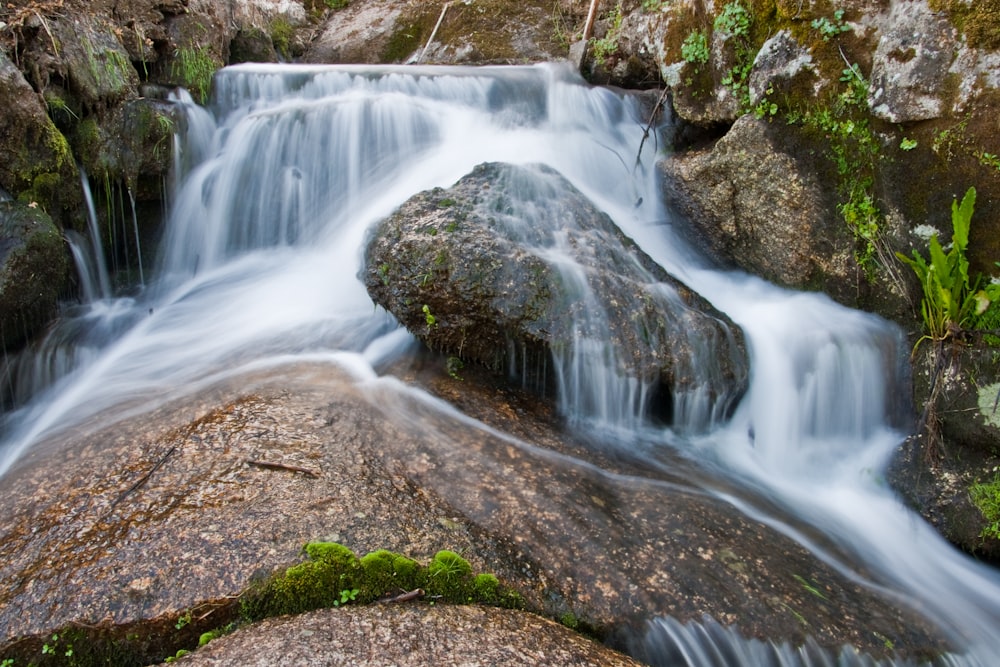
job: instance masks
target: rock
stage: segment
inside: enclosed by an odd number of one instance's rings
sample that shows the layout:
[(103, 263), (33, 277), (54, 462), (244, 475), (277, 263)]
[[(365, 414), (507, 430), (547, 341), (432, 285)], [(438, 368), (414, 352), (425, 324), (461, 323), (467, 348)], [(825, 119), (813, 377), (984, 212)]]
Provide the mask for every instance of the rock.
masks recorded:
[(988, 522), (971, 500), (970, 488), (974, 483), (992, 481), (1000, 452), (1000, 403), (998, 397), (1000, 374), (996, 362), (997, 351), (981, 345), (942, 350), (943, 356), (937, 356), (931, 343), (924, 341), (914, 358), (914, 392), (918, 405), (933, 404), (926, 416), (931, 426), (930, 431), (911, 438), (902, 446), (890, 469), (888, 477), (893, 487), (911, 506), (940, 531), (945, 538), (963, 550), (989, 562), (1000, 563), (1000, 539), (981, 535)]
[(0, 52), (0, 97), (4, 110), (0, 117), (0, 178), (0, 188), (27, 203), (35, 201), (59, 221), (64, 210), (80, 202), (78, 191), (79, 176), (67, 141), (48, 116), (42, 99), (34, 91), (21, 73), (4, 53)]
[[(198, 397), (178, 398), (149, 413), (125, 418), (120, 408), (37, 445), (0, 482), (0, 654), (27, 663), (60, 628), (79, 634), (78, 648), (116, 640), (118, 650), (135, 652), (149, 662), (197, 644), (199, 634), (226, 625), (235, 615), (235, 597), (255, 579), (302, 560), (302, 544), (315, 539), (337, 540), (360, 554), (386, 547), (425, 562), (442, 547), (461, 552), (476, 572), (492, 572), (522, 593), (529, 608), (557, 617), (570, 612), (591, 629), (620, 631), (664, 614), (684, 622), (710, 616), (753, 637), (799, 641), (806, 630), (827, 648), (850, 643), (881, 656), (887, 637), (903, 655), (944, 649), (937, 632), (916, 614), (828, 566), (792, 540), (689, 484), (697, 474), (683, 458), (668, 455), (654, 466), (606, 456), (555, 428), (536, 399), (510, 390), (494, 391), (471, 370), (464, 381), (453, 380), (436, 361), (432, 367), (407, 367), (400, 376), (458, 396), (485, 425), (440, 408), (394, 379), (356, 381), (333, 365), (274, 367), (262, 375), (241, 375), (199, 390)], [(352, 642), (381, 650), (381, 629), (359, 621)], [(315, 475), (254, 465), (250, 461), (276, 462), (305, 468)], [(809, 592), (789, 572), (816, 583), (824, 597)], [(452, 612), (467, 624), (481, 612)]]
[(61, 65), (73, 94), (87, 111), (103, 110), (121, 101), (136, 97), (139, 81), (138, 73), (130, 60), (130, 56), (113, 30), (113, 26), (95, 15), (81, 13), (52, 21), (52, 31), (60, 46), (59, 50)]
[(375, 0), (371, 2), (354, 2), (329, 14), (320, 34), (304, 57), (307, 62), (368, 63), (412, 63), (419, 60), (422, 64), (510, 64), (546, 61), (567, 58), (569, 46), (560, 42), (552, 27), (552, 3), (539, 0), (523, 2), (476, 3), (453, 2), (443, 11), (443, 3), (406, 3), (389, 0)]
[(84, 171), (95, 178), (103, 178), (113, 182), (123, 181), (141, 200), (160, 197), (163, 179), (167, 177), (172, 166), (173, 138), (179, 116), (171, 104), (157, 99), (144, 97), (118, 105), (111, 111), (99, 117), (93, 116), (79, 123), (72, 137), (74, 152), (82, 156)]
[(661, 162), (667, 198), (692, 224), (691, 240), (724, 265), (738, 267), (784, 287), (809, 290), (822, 289), (840, 300), (849, 302), (854, 298), (858, 269), (853, 258), (853, 240), (837, 213), (827, 183), (822, 179), (822, 164), (805, 156), (803, 151), (785, 151), (785, 142), (794, 129), (775, 125), (748, 115), (741, 118), (712, 148), (673, 155)]
[(788, 30), (781, 30), (773, 37), (767, 40), (756, 55), (748, 81), (749, 101), (751, 105), (755, 106), (769, 96), (776, 96), (789, 95), (794, 90), (811, 84), (816, 78), (811, 54), (799, 44)]
[(69, 265), (65, 245), (59, 230), (48, 215), (38, 207), (10, 201), (0, 201), (0, 320), (3, 324), (0, 343), (5, 351), (13, 349), (44, 327), (57, 311), (57, 299), (66, 285)]
[(270, 619), (214, 640), (184, 661), (191, 665), (233, 666), (270, 665), (306, 666), (320, 664), (331, 666), (390, 665), (419, 667), (427, 665), (553, 666), (575, 665), (597, 667), (639, 667), (639, 663), (558, 624), (527, 613), (486, 607), (440, 605), (436, 606), (395, 604), (325, 610), (297, 616)]
[(882, 29), (873, 58), (871, 75), (869, 103), (875, 116), (894, 123), (912, 122), (940, 117), (946, 111), (946, 81), (950, 75), (949, 69), (956, 55), (955, 31), (946, 18), (920, 2), (900, 2), (892, 4), (886, 24)]
[[(544, 363), (549, 353), (559, 359), (585, 353), (587, 339), (609, 345), (622, 374), (652, 385), (665, 405), (680, 403), (686, 394), (705, 392), (713, 404), (713, 415), (724, 416), (746, 388), (748, 364), (740, 330), (699, 296), (664, 272), (563, 177), (549, 168), (484, 163), (449, 189), (417, 194), (375, 229), (367, 245), (364, 281), (370, 295), (430, 347), (498, 370)], [(576, 269), (565, 269), (572, 262), (580, 263)]]

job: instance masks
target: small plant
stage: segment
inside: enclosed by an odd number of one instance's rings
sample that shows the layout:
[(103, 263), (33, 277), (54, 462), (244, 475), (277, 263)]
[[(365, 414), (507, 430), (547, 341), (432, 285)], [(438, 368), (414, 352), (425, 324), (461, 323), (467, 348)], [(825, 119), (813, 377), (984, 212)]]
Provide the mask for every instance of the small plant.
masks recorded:
[(987, 523), (981, 531), (980, 536), (986, 538), (1000, 539), (1000, 467), (993, 467), (994, 478), (988, 482), (978, 482), (969, 487), (970, 498), (975, 506), (979, 509)]
[(432, 314), (428, 305), (424, 304), (422, 307), (422, 311), (424, 315), (425, 321), (428, 327), (432, 327), (437, 325), (437, 318)]
[(446, 361), (446, 370), (449, 376), (460, 381), (463, 379), (460, 374), (461, 370), (465, 367), (463, 362), (458, 356), (449, 356)]
[(681, 54), (684, 61), (697, 67), (708, 62), (710, 57), (707, 35), (700, 31), (694, 31), (687, 36), (682, 44), (681, 50)]
[(744, 38), (749, 35), (750, 25), (750, 16), (745, 8), (738, 2), (730, 2), (724, 6), (722, 11), (716, 18), (713, 25), (715, 30), (726, 34), (731, 37)]
[(360, 590), (356, 588), (352, 589), (345, 589), (340, 591), (339, 598), (340, 599), (334, 600), (333, 604), (336, 608), (356, 600)]
[(594, 59), (600, 66), (613, 54), (618, 51), (619, 47), (618, 41), (620, 34), (623, 17), (623, 10), (620, 2), (611, 12), (609, 16), (610, 26), (606, 34), (603, 38), (592, 40), (591, 46)]
[(323, 0), (326, 7), (332, 10), (337, 10), (342, 9), (347, 7), (349, 3), (349, 0)]
[(187, 626), (191, 622), (192, 616), (190, 612), (187, 612), (179, 617), (175, 623), (175, 629), (180, 630)]
[(13, 667), (15, 662), (13, 658), (7, 658), (0, 661), (0, 667)]
[(1000, 159), (997, 155), (979, 150), (974, 153), (978, 161), (984, 166), (990, 167), (1000, 172)]
[(985, 313), (992, 303), (1000, 299), (1000, 284), (991, 283), (979, 290), (980, 277), (970, 278), (966, 251), (976, 196), (976, 188), (970, 187), (960, 203), (952, 201), (952, 223), (953, 231), (950, 248), (946, 253), (935, 233), (929, 238), (928, 260), (915, 249), (910, 257), (897, 253), (900, 260), (909, 265), (921, 282), (923, 294), (922, 307), (922, 316), (927, 333), (918, 340), (917, 345), (924, 340), (939, 342), (960, 337), (975, 322), (975, 318)]
[(814, 19), (811, 23), (811, 27), (815, 30), (819, 31), (824, 41), (829, 41), (833, 38), (852, 29), (844, 22), (844, 9), (839, 9), (834, 12), (833, 21), (825, 17)]
[(917, 147), (918, 143), (917, 141), (904, 137), (900, 143), (899, 148), (904, 151), (908, 151), (912, 150)]
[(180, 85), (188, 89), (196, 100), (201, 104), (205, 104), (208, 99), (212, 78), (217, 68), (217, 64), (208, 53), (206, 48), (182, 48), (175, 51), (174, 60), (171, 66), (171, 77)]

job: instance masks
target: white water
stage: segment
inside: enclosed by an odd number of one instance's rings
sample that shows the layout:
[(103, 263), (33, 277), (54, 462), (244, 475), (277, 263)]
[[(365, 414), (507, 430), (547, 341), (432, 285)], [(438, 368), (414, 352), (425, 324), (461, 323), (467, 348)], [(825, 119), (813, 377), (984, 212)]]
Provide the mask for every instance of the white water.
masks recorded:
[[(158, 272), (140, 299), (98, 299), (76, 322), (73, 335), (51, 354), (60, 368), (38, 386), (53, 385), (9, 417), (0, 462), (1, 475), (45, 436), (114, 405), (122, 416), (198, 387), (217, 373), (263, 358), (334, 351), (360, 365), (402, 353), (411, 342), (388, 315), (375, 309), (357, 277), (366, 231), (411, 195), (436, 186), (448, 187), (481, 162), (545, 163), (566, 177), (665, 267), (729, 314), (746, 332), (752, 355), (752, 385), (729, 425), (702, 436), (689, 436), (682, 423), (660, 435), (664, 447), (677, 447), (794, 512), (800, 524), (783, 524), (744, 498), (728, 498), (736, 505), (805, 543), (850, 576), (855, 559), (904, 599), (913, 600), (945, 629), (964, 653), (954, 664), (990, 665), (1000, 652), (1000, 576), (955, 552), (900, 504), (880, 482), (881, 469), (903, 434), (891, 428), (899, 351), (896, 331), (877, 319), (847, 310), (820, 297), (786, 292), (745, 276), (717, 273), (699, 264), (670, 228), (670, 214), (660, 203), (650, 141), (636, 164), (644, 124), (629, 101), (608, 90), (589, 88), (563, 67), (469, 69), (240, 66), (221, 72), (211, 114), (178, 97), (188, 110), (186, 140), (178, 139), (176, 188)], [(600, 397), (610, 381), (606, 368), (578, 366), (561, 381), (563, 410), (619, 427), (618, 445), (628, 446), (634, 412), (616, 402), (643, 403), (628, 386)], [(687, 630), (664, 620), (650, 625), (651, 644), (672, 634), (675, 647)], [(736, 664), (766, 664), (754, 645), (735, 638)], [(816, 545), (801, 526), (819, 526), (828, 542)], [(573, 386), (598, 393), (572, 393)], [(687, 664), (713, 664), (696, 657)]]

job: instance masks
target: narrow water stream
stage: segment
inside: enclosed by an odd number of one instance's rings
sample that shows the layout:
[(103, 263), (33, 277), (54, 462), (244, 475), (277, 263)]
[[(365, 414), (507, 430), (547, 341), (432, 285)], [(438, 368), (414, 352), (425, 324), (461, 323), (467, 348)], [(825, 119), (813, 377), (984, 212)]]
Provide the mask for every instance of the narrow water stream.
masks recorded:
[[(941, 663), (987, 666), (1000, 656), (1000, 575), (955, 551), (897, 500), (882, 482), (882, 470), (904, 434), (905, 346), (897, 330), (877, 318), (845, 309), (820, 296), (787, 292), (745, 275), (715, 272), (684, 245), (659, 194), (653, 142), (643, 143), (644, 121), (633, 101), (612, 91), (586, 86), (568, 67), (546, 66), (479, 69), (237, 66), (218, 74), (214, 102), (206, 112), (180, 93), (188, 125), (177, 141), (176, 185), (158, 267), (144, 272), (146, 288), (139, 297), (113, 298), (98, 277), (92, 300), (53, 332), (17, 395), (34, 397), (5, 417), (0, 475), (46, 435), (114, 406), (124, 416), (193, 390), (217, 372), (270, 356), (337, 351), (368, 365), (375, 349), (380, 359), (404, 354), (411, 341), (388, 314), (376, 310), (358, 278), (366, 232), (415, 192), (449, 186), (484, 161), (548, 165), (567, 178), (663, 267), (702, 294), (743, 328), (751, 350), (751, 387), (731, 419), (706, 431), (683, 420), (656, 431), (642, 421), (642, 399), (619, 404), (630, 391), (609, 391), (615, 373), (593, 366), (577, 382), (563, 382), (560, 404), (569, 422), (614, 434), (613, 445), (627, 449), (640, 441), (651, 465), (660, 465), (656, 447), (693, 458), (726, 482), (707, 489), (814, 549), (819, 556), (850, 575), (857, 569), (875, 573), (879, 584), (918, 604), (962, 651)], [(847, 649), (838, 656), (744, 640), (736, 632), (709, 624), (689, 627), (663, 618), (651, 622), (642, 649), (650, 661), (666, 664), (715, 665), (871, 664)], [(776, 505), (796, 518), (794, 525), (766, 510)], [(724, 490), (735, 483), (751, 491), (736, 498)]]

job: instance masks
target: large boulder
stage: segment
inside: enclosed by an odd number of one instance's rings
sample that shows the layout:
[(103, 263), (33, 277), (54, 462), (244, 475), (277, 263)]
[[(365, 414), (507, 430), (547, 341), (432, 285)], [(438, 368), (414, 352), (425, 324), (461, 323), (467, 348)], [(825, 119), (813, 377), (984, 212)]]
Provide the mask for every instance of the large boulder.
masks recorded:
[[(113, 647), (118, 665), (128, 656), (140, 665), (197, 645), (200, 634), (231, 622), (239, 595), (258, 578), (301, 561), (304, 542), (334, 540), (361, 554), (386, 547), (426, 563), (439, 548), (461, 552), (476, 572), (492, 572), (523, 595), (526, 606), (556, 618), (573, 616), (585, 627), (606, 631), (640, 626), (651, 617), (670, 616), (681, 622), (701, 621), (706, 614), (753, 637), (800, 642), (807, 633), (834, 651), (846, 642), (881, 656), (890, 640), (902, 654), (933, 654), (944, 647), (938, 632), (896, 598), (886, 598), (819, 559), (781, 532), (746, 517), (729, 504), (690, 485), (699, 474), (684, 458), (668, 456), (656, 466), (603, 455), (559, 430), (538, 399), (510, 389), (495, 392), (472, 367), (460, 382), (434, 364), (393, 369), (405, 379), (419, 378), (441, 396), (457, 396), (464, 410), (479, 421), (457, 415), (393, 379), (357, 381), (333, 365), (270, 368), (256, 375), (241, 374), (145, 413), (124, 418), (121, 407), (34, 446), (0, 482), (0, 657), (30, 663), (55, 633), (79, 650)], [(412, 621), (422, 618), (434, 629), (439, 618), (425, 610), (394, 622), (385, 608), (340, 618), (361, 646), (375, 645), (386, 627), (410, 628), (416, 642), (432, 645)], [(316, 616), (297, 621), (274, 621), (246, 636), (274, 635), (268, 628), (287, 628), (287, 651), (311, 645), (308, 633)], [(511, 614), (471, 611), (441, 612), (463, 625), (480, 618), (518, 625)], [(555, 638), (566, 651), (579, 643), (564, 636)], [(531, 649), (532, 634), (516, 646)]]
[(0, 320), (3, 324), (3, 330), (0, 334), (0, 345), (6, 350), (21, 344), (24, 340), (44, 327), (56, 312), (57, 300), (67, 281), (69, 260), (61, 234), (49, 216), (36, 206), (7, 201), (0, 203)]
[(853, 239), (836, 212), (833, 196), (823, 178), (823, 163), (790, 147), (788, 139), (795, 129), (779, 127), (749, 115), (741, 118), (724, 137), (709, 148), (673, 154), (661, 162), (667, 199), (691, 224), (690, 240), (723, 265), (738, 267), (782, 286), (797, 289), (822, 289), (846, 302), (854, 294), (859, 271), (853, 256)]
[(436, 606), (395, 604), (325, 610), (299, 616), (270, 619), (213, 641), (184, 661), (191, 666), (242, 667), (249, 665), (325, 666), (386, 665), (421, 667), (428, 665), (479, 665), (529, 667), (576, 665), (582, 667), (641, 667), (639, 663), (559, 624), (528, 613), (485, 607), (440, 605)]
[(709, 396), (716, 415), (725, 414), (746, 389), (748, 362), (740, 330), (705, 300), (661, 269), (561, 175), (546, 167), (525, 167), (491, 163), (481, 165), (451, 188), (417, 194), (375, 229), (367, 245), (364, 281), (371, 296), (432, 348), (497, 369), (517, 368), (552, 355), (558, 361), (586, 354), (587, 341), (595, 341), (602, 347), (594, 361), (612, 362), (613, 371), (650, 385), (663, 405), (675, 405), (683, 396), (698, 393)]

